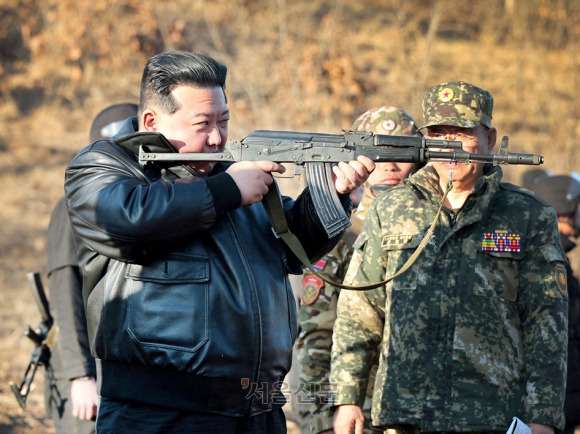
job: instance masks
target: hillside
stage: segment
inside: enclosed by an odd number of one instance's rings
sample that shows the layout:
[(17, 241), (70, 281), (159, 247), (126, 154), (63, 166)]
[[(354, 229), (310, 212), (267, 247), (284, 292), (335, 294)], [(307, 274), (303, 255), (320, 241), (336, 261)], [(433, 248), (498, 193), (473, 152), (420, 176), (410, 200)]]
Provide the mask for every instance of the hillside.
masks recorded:
[[(426, 88), (441, 81), (464, 80), (490, 90), (495, 98), (494, 122), (500, 136), (509, 135), (511, 151), (542, 153), (545, 157), (545, 169), (558, 173), (579, 171), (580, 103), (580, 2), (569, 0), (490, 0), (483, 2), (455, 0), (365, 0), (349, 2), (342, 0), (214, 0), (210, 4), (203, 0), (168, 0), (161, 2), (146, 0), (94, 0), (88, 3), (69, 0), (0, 0), (0, 222), (0, 433), (51, 433), (51, 423), (44, 419), (41, 369), (29, 398), (29, 410), (21, 411), (7, 386), (9, 381), (19, 382), (33, 347), (22, 335), (23, 324), (37, 325), (39, 319), (24, 273), (45, 270), (45, 236), (49, 213), (61, 194), (64, 167), (78, 149), (87, 143), (90, 121), (104, 106), (121, 101), (137, 101), (141, 71), (149, 56), (165, 50), (188, 50), (206, 53), (229, 65), (228, 94), (231, 117), (230, 137), (240, 139), (255, 128), (338, 133), (368, 108), (386, 104), (403, 107), (421, 124), (421, 99)], [(519, 184), (524, 167), (506, 167), (506, 180)]]

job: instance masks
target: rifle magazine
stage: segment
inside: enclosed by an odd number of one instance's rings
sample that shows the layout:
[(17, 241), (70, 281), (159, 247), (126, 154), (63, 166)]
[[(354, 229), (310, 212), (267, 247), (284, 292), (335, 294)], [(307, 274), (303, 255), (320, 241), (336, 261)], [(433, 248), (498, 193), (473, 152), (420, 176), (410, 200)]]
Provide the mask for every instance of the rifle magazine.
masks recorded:
[(332, 173), (332, 163), (315, 162), (306, 164), (307, 178), (310, 191), (316, 211), (326, 231), (329, 239), (339, 234), (351, 225), (350, 219), (344, 210), (333, 184)]

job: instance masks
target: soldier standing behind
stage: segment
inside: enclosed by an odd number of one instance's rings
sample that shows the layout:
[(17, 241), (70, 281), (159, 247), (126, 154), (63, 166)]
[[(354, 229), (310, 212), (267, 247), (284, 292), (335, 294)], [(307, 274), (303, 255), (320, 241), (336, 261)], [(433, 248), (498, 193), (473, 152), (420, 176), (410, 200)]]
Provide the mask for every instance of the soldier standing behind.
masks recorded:
[[(302, 427), (308, 432), (315, 433), (332, 432), (334, 409), (329, 401), (332, 390), (329, 381), (332, 338), (332, 330), (336, 316), (336, 307), (340, 289), (326, 284), (312, 272), (303, 276), (303, 293), (299, 316), (301, 330), (297, 343), (298, 355), (301, 365), (300, 382), (307, 392), (307, 404), (298, 405)], [(314, 265), (319, 272), (335, 281), (342, 283), (352, 254), (352, 244), (360, 232), (369, 206), (374, 197), (394, 186), (402, 183), (418, 166), (414, 163), (376, 163), (375, 170), (364, 184), (362, 199), (351, 219), (352, 226), (348, 228), (341, 240), (333, 250)], [(354, 123), (351, 129), (371, 131), (378, 134), (420, 136), (414, 120), (402, 109), (389, 106), (383, 106), (364, 112)], [(365, 409), (370, 417), (372, 386), (376, 365), (371, 371)]]
[[(344, 282), (358, 286), (380, 282), (412, 263), (407, 270), (384, 285), (369, 291), (342, 291), (339, 297), (332, 349), (331, 382), (337, 383), (335, 433), (363, 433), (363, 406), (368, 380), (368, 370), (380, 356), (373, 396), (372, 425), (394, 433), (443, 432), (505, 432), (515, 415), (528, 425), (533, 434), (551, 434), (564, 428), (568, 301), (565, 266), (566, 258), (559, 239), (556, 213), (545, 201), (532, 192), (503, 182), (501, 167), (483, 164), (431, 162), (411, 176), (403, 186), (389, 190), (374, 201), (368, 212), (349, 267), (355, 277)], [(464, 150), (473, 153), (492, 154), (498, 133), (491, 125), (493, 98), (489, 92), (465, 82), (450, 82), (431, 87), (424, 96), (423, 109), (426, 124), (421, 129), (429, 139), (461, 140)]]
[[(535, 192), (548, 202), (554, 209), (558, 217), (558, 227), (563, 248), (567, 254), (575, 248), (577, 244), (571, 239), (580, 236), (580, 183), (570, 176), (566, 175), (548, 176), (541, 177), (527, 187)], [(569, 300), (568, 323), (568, 354), (565, 408), (566, 425), (563, 434), (573, 434), (576, 427), (580, 425), (580, 283), (574, 274), (568, 260), (566, 265)]]
[[(47, 273), (49, 280), (51, 313), (55, 319), (58, 332), (56, 346), (52, 349), (50, 363), (46, 366), (44, 391), (47, 414), (52, 418), (57, 434), (69, 434), (94, 433), (98, 399), (97, 393), (95, 360), (90, 352), (86, 319), (82, 296), (82, 280), (78, 263), (78, 258), (66, 205), (63, 196), (52, 211), (47, 236)], [(137, 114), (137, 104), (122, 103), (109, 106), (100, 112), (93, 120), (90, 131), (90, 142), (110, 138), (117, 132), (126, 118)]]

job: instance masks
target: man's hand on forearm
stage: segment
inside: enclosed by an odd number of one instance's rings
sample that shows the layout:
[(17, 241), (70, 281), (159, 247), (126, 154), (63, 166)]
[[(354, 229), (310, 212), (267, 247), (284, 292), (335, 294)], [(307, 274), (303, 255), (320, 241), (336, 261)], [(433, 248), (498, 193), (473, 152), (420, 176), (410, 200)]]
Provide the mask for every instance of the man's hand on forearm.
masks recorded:
[(348, 162), (341, 162), (334, 166), (333, 167), (335, 190), (340, 194), (349, 194), (364, 183), (375, 168), (375, 163), (370, 158), (363, 156), (359, 156), (357, 160)]

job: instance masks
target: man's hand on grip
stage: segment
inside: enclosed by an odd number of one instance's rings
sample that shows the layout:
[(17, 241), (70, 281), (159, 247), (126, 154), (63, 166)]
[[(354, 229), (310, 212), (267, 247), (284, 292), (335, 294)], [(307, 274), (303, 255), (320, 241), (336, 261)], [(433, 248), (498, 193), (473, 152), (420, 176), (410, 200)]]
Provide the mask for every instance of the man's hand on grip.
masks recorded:
[(261, 201), (268, 191), (268, 187), (272, 184), (273, 180), (271, 172), (284, 173), (285, 169), (283, 165), (274, 162), (266, 161), (241, 161), (231, 165), (226, 171), (232, 178), (238, 187), (242, 197), (242, 205), (250, 205)]

